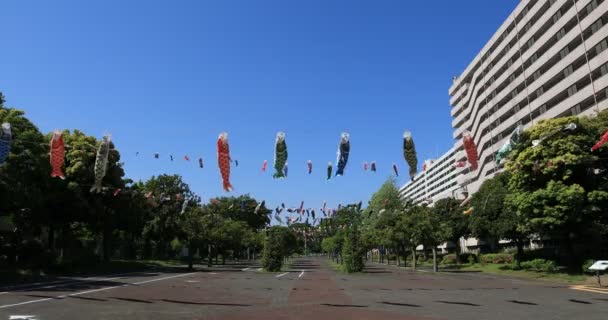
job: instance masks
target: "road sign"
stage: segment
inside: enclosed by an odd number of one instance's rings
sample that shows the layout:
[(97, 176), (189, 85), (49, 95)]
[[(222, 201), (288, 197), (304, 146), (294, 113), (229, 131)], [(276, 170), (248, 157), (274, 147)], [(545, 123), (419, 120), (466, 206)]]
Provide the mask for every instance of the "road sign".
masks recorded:
[(598, 271), (604, 271), (608, 270), (608, 261), (604, 260), (604, 261), (601, 260), (596, 262), (590, 267), (589, 266), (589, 270)]

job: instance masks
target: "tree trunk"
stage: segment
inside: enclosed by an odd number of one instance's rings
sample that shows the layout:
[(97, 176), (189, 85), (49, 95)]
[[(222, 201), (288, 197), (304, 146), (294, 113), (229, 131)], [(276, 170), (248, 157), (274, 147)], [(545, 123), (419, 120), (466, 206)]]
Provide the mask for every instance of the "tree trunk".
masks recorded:
[(192, 271), (193, 270), (193, 266), (194, 250), (193, 242), (191, 241), (189, 242), (188, 251), (188, 270)]
[(208, 248), (207, 261), (207, 265), (208, 267), (212, 267), (212, 249), (211, 244), (208, 244)]
[(397, 253), (397, 267), (400, 267), (400, 260), (399, 253)]
[(517, 267), (520, 268), (522, 259), (523, 259), (524, 249), (524, 244), (522, 240), (520, 239), (516, 239), (515, 241), (517, 249), (516, 257), (515, 258)]
[(109, 224), (108, 218), (104, 218), (104, 223), (102, 235), (103, 239), (102, 238), (103, 252), (103, 261), (105, 262), (109, 262), (110, 260), (110, 246), (111, 230)]
[(53, 223), (49, 224), (48, 239), (48, 248), (50, 252), (54, 255), (55, 253), (55, 227)]
[(414, 248), (416, 247), (412, 248), (412, 264), (413, 270), (416, 270), (417, 266), (417, 259), (416, 248)]
[(437, 272), (438, 270), (437, 255), (437, 251), (436, 246), (432, 246), (433, 264), (433, 272)]
[(462, 263), (461, 258), (461, 253), (460, 242), (459, 240), (461, 239), (456, 239), (456, 241), (454, 241), (455, 247), (455, 252), (456, 264), (459, 265)]

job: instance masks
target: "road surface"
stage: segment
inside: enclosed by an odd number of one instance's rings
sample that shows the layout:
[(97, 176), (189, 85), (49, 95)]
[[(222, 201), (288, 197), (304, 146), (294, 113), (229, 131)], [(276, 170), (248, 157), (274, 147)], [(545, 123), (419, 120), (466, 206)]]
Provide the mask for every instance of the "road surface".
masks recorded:
[(228, 319), (266, 320), (273, 319), (389, 319), (393, 320), (406, 319), (536, 319), (608, 319), (608, 290), (601, 290), (590, 287), (573, 287), (561, 284), (503, 277), (479, 273), (444, 273), (412, 272), (390, 266), (369, 265), (364, 273), (348, 275), (333, 271), (325, 258), (298, 259), (290, 269), (280, 273), (262, 273), (257, 265), (234, 265), (190, 273), (180, 268), (164, 271), (107, 275), (83, 278), (75, 277), (34, 284), (0, 288), (0, 319), (28, 319), (51, 320), (78, 319)]

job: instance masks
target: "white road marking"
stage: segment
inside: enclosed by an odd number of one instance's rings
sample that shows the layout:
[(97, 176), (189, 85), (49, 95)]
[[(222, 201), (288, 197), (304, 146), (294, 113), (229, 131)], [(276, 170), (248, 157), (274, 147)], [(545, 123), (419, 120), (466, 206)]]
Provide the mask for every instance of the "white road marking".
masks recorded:
[(263, 268), (259, 268), (259, 269), (256, 270), (258, 271), (263, 271)]
[(281, 274), (276, 276), (276, 278), (279, 278), (284, 276), (290, 273), (288, 272)]
[(134, 285), (138, 285), (148, 283), (165, 280), (175, 278), (187, 276), (193, 275), (197, 273), (198, 272), (194, 272), (192, 273), (178, 275), (162, 278), (145, 281), (136, 283), (134, 283)]
[[(112, 278), (99, 278), (95, 276), (87, 277), (84, 278), (78, 277), (55, 281), (47, 282), (41, 282), (29, 284), (19, 285), (10, 288), (15, 288), (15, 290), (3, 292), (0, 292), (0, 295), (18, 291), (23, 290), (46, 289), (54, 288), (66, 285), (75, 284), (77, 283), (80, 284), (95, 282), (113, 280), (126, 276), (133, 274), (137, 274), (139, 272), (132, 272), (130, 273), (118, 274), (112, 275), (111, 274)], [(55, 284), (57, 285), (48, 286), (48, 284)], [(26, 288), (24, 289), (16, 289), (18, 288)]]
[(305, 273), (306, 272), (302, 270), (299, 276), (297, 277), (301, 278), (302, 278), (302, 277)]
[(208, 273), (211, 275), (217, 275), (217, 273)]
[(36, 316), (30, 315), (11, 315), (9, 318), (9, 320), (36, 320)]
[(191, 273), (178, 275), (150, 280), (134, 283), (130, 283), (118, 286), (107, 287), (103, 288), (86, 291), (50, 298), (41, 299), (28, 301), (9, 305), (4, 305), (0, 306), (0, 309), (29, 304), (41, 302), (58, 299), (63, 299), (69, 297), (78, 296), (91, 293), (109, 290), (117, 288), (126, 287), (132, 285), (137, 285), (176, 278), (181, 277), (188, 276), (196, 274), (196, 273)]
[(246, 269), (242, 269), (242, 271), (247, 271), (251, 269), (252, 268), (244, 268)]
[(201, 281), (188, 280), (185, 282), (190, 283), (198, 283)]

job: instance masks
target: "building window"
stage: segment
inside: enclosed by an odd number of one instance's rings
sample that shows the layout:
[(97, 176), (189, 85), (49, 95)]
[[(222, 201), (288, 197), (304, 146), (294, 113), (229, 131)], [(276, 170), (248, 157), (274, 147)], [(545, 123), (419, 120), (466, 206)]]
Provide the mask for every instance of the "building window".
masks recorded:
[(538, 88), (536, 92), (538, 98), (539, 97), (543, 94), (544, 94), (544, 89), (542, 86)]
[(509, 77), (509, 83), (513, 82), (515, 79), (515, 75), (513, 74), (512, 73)]
[(555, 25), (562, 16), (561, 11), (562, 10), (558, 10), (554, 16), (553, 17), (553, 22)]
[(510, 68), (511, 67), (513, 63), (512, 59), (508, 60), (507, 64), (507, 68)]
[(586, 7), (587, 11), (587, 15), (589, 15), (593, 10), (597, 8), (598, 4), (598, 1), (596, 0), (594, 0)]
[(603, 76), (607, 74), (608, 74), (608, 64), (605, 64), (601, 66), (600, 70), (601, 76)]
[(538, 57), (537, 53), (535, 53), (531, 56), (530, 60), (532, 64), (533, 63), (537, 61), (536, 60), (538, 59)]
[(539, 77), (540, 79), (541, 73), (541, 71), (540, 70), (537, 70), (535, 73), (534, 71), (533, 78), (535, 82)]
[(547, 110), (547, 108), (546, 104), (543, 104), (539, 109), (540, 114), (544, 114)]
[(576, 115), (580, 114), (581, 110), (580, 105), (577, 104), (577, 105), (572, 108), (571, 110), (571, 114), (572, 116), (576, 116)]
[(514, 110), (514, 113), (518, 113), (520, 110), (520, 106), (519, 104), (515, 106), (513, 110)]
[(564, 76), (564, 77), (568, 77), (569, 75), (573, 73), (573, 67), (574, 66), (570, 65), (566, 68), (565, 68), (563, 72)]
[(596, 47), (596, 55), (599, 55), (600, 53), (608, 48), (608, 41), (605, 39), (599, 43)]
[(573, 85), (569, 88), (568, 89), (568, 97), (569, 97), (575, 94), (576, 92), (577, 94), (577, 87), (575, 83), (574, 85)]
[(560, 58), (563, 59), (568, 55), (570, 51), (568, 47), (567, 46), (563, 48), (560, 52)]
[(558, 41), (565, 36), (566, 32), (564, 28), (563, 28), (556, 34), (556, 38)]
[(596, 33), (603, 25), (603, 23), (601, 19), (600, 19), (591, 26), (592, 34)]

